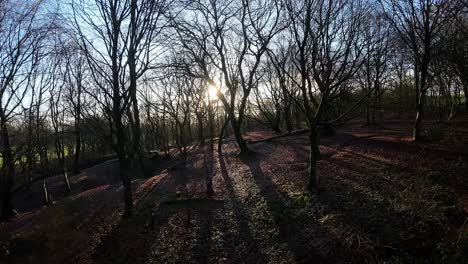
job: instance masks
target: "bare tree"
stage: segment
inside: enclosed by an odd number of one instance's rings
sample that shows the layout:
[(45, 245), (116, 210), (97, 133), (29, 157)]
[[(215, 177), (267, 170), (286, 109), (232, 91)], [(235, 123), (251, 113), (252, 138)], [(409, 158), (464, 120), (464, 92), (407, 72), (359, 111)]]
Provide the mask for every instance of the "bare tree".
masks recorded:
[[(333, 102), (340, 97), (341, 93), (348, 88), (347, 83), (356, 73), (362, 64), (363, 48), (362, 29), (363, 17), (363, 8), (361, 2), (343, 0), (339, 1), (315, 0), (307, 0), (303, 1), (285, 1), (288, 21), (291, 29), (284, 35), (291, 38), (292, 47), (289, 52), (294, 68), (291, 72), (284, 70), (293, 83), (300, 90), (300, 101), (296, 100), (297, 105), (301, 108), (307, 120), (310, 131), (309, 137), (310, 141), (310, 163), (308, 188), (311, 189), (319, 185), (319, 178), (316, 172), (316, 164), (320, 154), (318, 146), (318, 125), (336, 122), (353, 108), (338, 118), (322, 122), (323, 113), (330, 109)], [(275, 63), (280, 67), (286, 67), (281, 64), (279, 59), (274, 59)]]
[(388, 19), (403, 41), (411, 51), (414, 63), (414, 72), (416, 100), (416, 116), (413, 131), (413, 138), (417, 141), (423, 139), (422, 130), (422, 123), (427, 92), (433, 79), (430, 73), (430, 66), (433, 61), (435, 48), (438, 44), (441, 38), (441, 31), (451, 23), (456, 15), (458, 8), (459, 1), (441, 0), (379, 0), (384, 11)]
[(366, 125), (375, 124), (377, 112), (380, 118), (382, 108), (381, 104), (381, 100), (383, 92), (383, 85), (385, 77), (389, 76), (388, 66), (389, 66), (388, 62), (390, 54), (390, 33), (389, 26), (384, 16), (377, 11), (370, 11), (364, 27), (364, 37), (368, 40), (364, 45), (364, 51), (367, 55), (364, 60), (364, 62), (358, 74), (360, 83), (364, 88), (367, 91), (373, 90), (373, 94), (369, 94), (366, 106)]
[(77, 174), (80, 170), (80, 160), (82, 149), (82, 137), (81, 128), (83, 101), (84, 84), (86, 72), (85, 64), (86, 60), (79, 47), (69, 46), (65, 48), (67, 53), (66, 56), (66, 77), (66, 92), (65, 96), (66, 100), (69, 105), (69, 110), (74, 119), (74, 126), (75, 140), (74, 153), (73, 172)]
[(61, 68), (60, 66), (62, 58), (56, 56), (52, 73), (54, 77), (50, 84), (51, 88), (49, 90), (50, 95), (49, 100), (50, 114), (50, 118), (54, 134), (54, 140), (55, 152), (64, 181), (66, 193), (70, 193), (71, 189), (68, 177), (66, 165), (66, 144), (65, 140), (66, 118), (66, 114), (67, 110), (64, 104), (65, 100), (63, 98), (65, 91), (65, 76), (67, 68)]
[[(208, 84), (218, 89), (217, 95), (222, 103), (229, 118), (237, 142), (242, 154), (247, 154), (249, 150), (242, 136), (241, 127), (244, 120), (249, 94), (258, 85), (259, 77), (257, 73), (262, 57), (266, 52), (270, 41), (280, 30), (278, 25), (280, 9), (279, 1), (230, 1), (198, 0), (187, 4), (182, 7), (185, 11), (179, 11), (178, 16), (174, 17), (172, 25), (178, 37), (176, 44), (183, 50), (184, 56), (181, 60), (173, 63), (179, 69), (183, 70), (189, 75), (206, 80)], [(219, 79), (214, 76), (222, 75)]]
[(404, 112), (408, 109), (412, 109), (411, 104), (414, 100), (408, 100), (413, 97), (409, 93), (413, 90), (413, 86), (411, 82), (410, 73), (411, 63), (408, 59), (407, 50), (406, 46), (399, 41), (399, 37), (393, 40), (392, 49), (390, 52), (389, 68), (388, 69), (392, 75), (390, 85), (396, 93), (396, 99), (397, 97), (396, 105), (397, 109), (396, 110), (398, 119), (402, 117)]
[(188, 145), (191, 143), (190, 130), (191, 129), (190, 124), (191, 115), (193, 111), (193, 102), (197, 99), (204, 99), (197, 96), (201, 93), (202, 88), (200, 80), (189, 76), (175, 76), (168, 74), (168, 77), (161, 80), (161, 91), (156, 91), (159, 97), (159, 100), (164, 107), (167, 113), (173, 121), (174, 131), (173, 129), (175, 143), (181, 153), (186, 157), (188, 149)]
[(272, 129), (276, 133), (281, 133), (281, 118), (283, 109), (282, 105), (283, 103), (287, 104), (286, 100), (283, 99), (282, 85), (281, 81), (281, 77), (277, 78), (277, 73), (269, 62), (263, 68), (263, 79), (261, 83), (254, 91), (256, 105), (254, 105), (252, 110), (254, 119), (261, 124)]
[(80, 46), (85, 56), (95, 85), (95, 89), (85, 89), (86, 93), (94, 99), (108, 118), (112, 139), (112, 144), (118, 158), (120, 166), (120, 175), (124, 188), (125, 216), (132, 215), (133, 201), (131, 183), (131, 162), (128, 151), (132, 149), (127, 144), (129, 138), (126, 132), (125, 115), (131, 102), (130, 91), (126, 86), (124, 53), (127, 49), (128, 38), (123, 30), (125, 22), (130, 14), (130, 6), (128, 1), (106, 0), (95, 0), (90, 2), (79, 1), (72, 4), (74, 26), (80, 38)]
[(297, 94), (296, 90), (293, 91), (293, 86), (289, 77), (288, 79), (288, 72), (290, 73), (294, 68), (289, 57), (289, 51), (288, 49), (292, 47), (290, 40), (286, 40), (279, 38), (274, 43), (274, 52), (271, 47), (268, 52), (268, 56), (267, 65), (269, 65), (269, 71), (275, 71), (270, 73), (270, 81), (276, 83), (279, 87), (281, 91), (280, 98), (281, 96), (281, 101), (280, 105), (282, 106), (283, 117), (287, 131), (291, 133), (293, 129), (292, 115), (293, 105), (293, 99)]
[[(457, 17), (457, 21), (455, 25), (453, 25), (445, 30), (447, 34), (446, 38), (448, 45), (444, 45), (441, 49), (444, 48), (445, 54), (447, 56), (447, 60), (454, 66), (453, 68), (455, 72), (459, 78), (461, 80), (465, 97), (465, 108), (468, 109), (468, 42), (468, 11), (466, 13), (462, 13)], [(468, 3), (466, 4), (465, 10), (468, 10)], [(447, 46), (449, 47), (447, 50)]]
[(10, 144), (9, 125), (11, 120), (16, 116), (30, 90), (30, 84), (32, 80), (32, 74), (42, 56), (41, 51), (41, 43), (45, 36), (43, 28), (44, 24), (39, 21), (39, 11), (41, 7), (42, 1), (17, 2), (15, 1), (2, 1), (0, 4), (0, 140), (0, 151), (2, 156), (1, 183), (1, 218), (10, 218), (13, 214), (13, 206), (11, 200), (11, 190), (15, 176), (15, 159), (12, 147)]
[(434, 84), (431, 88), (432, 93), (438, 95), (432, 97), (436, 99), (437, 109), (439, 113), (439, 121), (441, 122), (445, 120), (450, 121), (455, 117), (457, 108), (459, 101), (460, 88), (462, 85), (461, 81), (457, 78), (457, 74), (454, 72), (452, 67), (445, 67), (446, 61), (443, 60), (436, 63), (433, 68)]
[(141, 170), (143, 166), (143, 155), (141, 137), (140, 111), (138, 106), (137, 89), (139, 79), (149, 70), (153, 68), (158, 54), (157, 48), (160, 41), (158, 38), (166, 22), (163, 19), (163, 15), (169, 5), (173, 1), (167, 0), (130, 0), (129, 12), (128, 47), (127, 61), (128, 59), (129, 90), (132, 109), (132, 114), (130, 119), (132, 128), (133, 154), (136, 155), (136, 166)]

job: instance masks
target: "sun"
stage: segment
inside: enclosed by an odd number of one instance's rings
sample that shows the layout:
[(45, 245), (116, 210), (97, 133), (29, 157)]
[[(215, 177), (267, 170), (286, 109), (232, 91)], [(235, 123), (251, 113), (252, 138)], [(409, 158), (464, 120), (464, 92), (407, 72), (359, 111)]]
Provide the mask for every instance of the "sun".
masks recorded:
[(217, 97), (217, 88), (213, 85), (209, 84), (211, 85), (208, 85), (208, 96), (212, 101), (212, 99), (216, 99)]

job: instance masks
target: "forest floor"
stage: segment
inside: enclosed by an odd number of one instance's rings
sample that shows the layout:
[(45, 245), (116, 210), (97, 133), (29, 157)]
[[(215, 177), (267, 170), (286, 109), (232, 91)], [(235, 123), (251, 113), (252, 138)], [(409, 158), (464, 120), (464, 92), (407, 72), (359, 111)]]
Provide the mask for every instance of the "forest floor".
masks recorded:
[[(198, 147), (190, 152), (185, 163), (180, 159), (161, 162), (158, 170), (153, 177), (133, 180), (135, 198), (135, 216), (122, 219), (122, 188), (117, 178), (118, 167), (116, 161), (109, 161), (84, 171), (78, 175), (71, 177), (72, 193), (47, 207), (39, 207), (22, 213), (10, 222), (0, 224), (0, 263), (350, 263), (404, 263), (422, 261), (437, 263), (467, 263), (468, 256), (468, 123), (460, 122), (446, 128), (444, 139), (435, 143), (410, 143), (411, 122), (393, 121), (381, 126), (362, 127), (358, 122), (339, 129), (334, 136), (321, 138), (320, 149), (323, 157), (318, 163), (318, 172), (321, 178), (320, 189), (311, 193), (306, 191), (309, 143), (306, 133), (278, 138), (249, 145), (255, 153), (247, 158), (239, 158), (234, 140), (226, 140), (221, 154), (207, 147)], [(267, 132), (253, 132), (246, 135), (252, 141), (268, 138), (272, 134)], [(214, 194), (206, 195), (207, 176), (211, 176)]]

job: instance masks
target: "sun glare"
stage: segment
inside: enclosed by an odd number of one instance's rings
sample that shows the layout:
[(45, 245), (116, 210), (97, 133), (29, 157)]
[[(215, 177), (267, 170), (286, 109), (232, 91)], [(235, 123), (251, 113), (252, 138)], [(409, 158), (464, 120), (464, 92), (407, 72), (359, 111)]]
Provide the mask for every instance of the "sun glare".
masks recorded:
[(209, 85), (208, 88), (208, 95), (211, 100), (216, 99), (217, 97), (217, 88), (215, 86), (211, 85)]

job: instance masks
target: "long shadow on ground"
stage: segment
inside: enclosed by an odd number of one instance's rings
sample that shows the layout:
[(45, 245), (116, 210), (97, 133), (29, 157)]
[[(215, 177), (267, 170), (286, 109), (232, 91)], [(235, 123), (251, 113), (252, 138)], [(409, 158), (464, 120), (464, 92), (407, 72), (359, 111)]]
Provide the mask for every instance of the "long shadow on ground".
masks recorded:
[[(325, 222), (337, 237), (346, 242), (348, 252), (346, 256), (353, 261), (374, 261), (391, 258), (395, 256), (410, 256), (410, 259), (424, 259), (430, 256), (434, 259), (443, 257), (444, 250), (455, 250), (451, 246), (443, 243), (449, 231), (455, 229), (463, 223), (465, 216), (455, 208), (455, 200), (452, 193), (446, 188), (439, 185), (424, 175), (427, 168), (412, 168), (408, 170), (397, 163), (392, 163), (394, 156), (386, 157), (396, 151), (406, 154), (412, 153), (425, 155), (426, 150), (418, 146), (383, 141), (371, 138), (351, 138), (352, 143), (347, 142), (331, 145), (332, 152), (319, 162), (319, 172), (322, 178), (322, 192), (312, 196), (328, 218)], [(280, 141), (273, 144), (287, 149), (296, 157), (306, 157), (307, 149), (302, 146), (291, 146), (291, 142)], [(373, 154), (389, 158), (390, 161), (384, 161), (374, 158)], [(442, 158), (433, 152), (418, 158), (435, 157)], [(355, 152), (355, 148), (365, 149), (366, 155)], [(448, 247), (440, 251), (439, 247)], [(277, 150), (273, 149), (269, 153), (273, 153)], [(261, 180), (266, 177), (260, 175)]]

